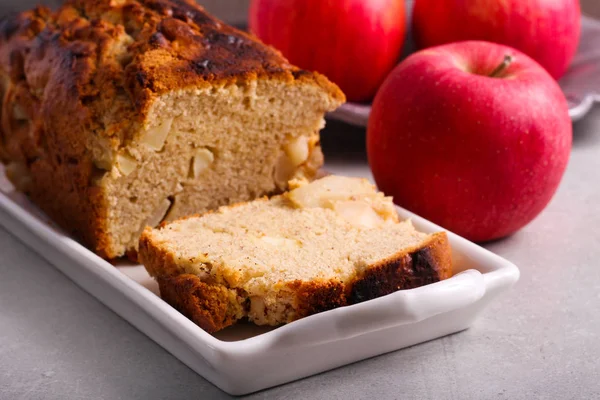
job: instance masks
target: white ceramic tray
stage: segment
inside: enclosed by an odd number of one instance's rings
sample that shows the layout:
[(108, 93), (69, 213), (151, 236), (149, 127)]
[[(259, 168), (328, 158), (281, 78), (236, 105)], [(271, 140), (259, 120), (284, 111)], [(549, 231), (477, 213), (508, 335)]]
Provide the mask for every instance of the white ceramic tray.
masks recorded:
[[(0, 223), (80, 286), (147, 335), (199, 374), (226, 392), (237, 395), (253, 392), (463, 330), (469, 327), (477, 316), (497, 295), (506, 290), (519, 279), (519, 271), (513, 264), (486, 250), (453, 234), (449, 235), (458, 274), (447, 280), (412, 290), (401, 291), (377, 299), (311, 316), (276, 329), (260, 329), (244, 324), (227, 329), (215, 336), (206, 333), (158, 297), (156, 286), (140, 265), (126, 264), (114, 266), (101, 259), (58, 229), (22, 195), (14, 191), (0, 167)], [(439, 231), (440, 227), (399, 208), (400, 217), (412, 218), (417, 228), (427, 232)]]

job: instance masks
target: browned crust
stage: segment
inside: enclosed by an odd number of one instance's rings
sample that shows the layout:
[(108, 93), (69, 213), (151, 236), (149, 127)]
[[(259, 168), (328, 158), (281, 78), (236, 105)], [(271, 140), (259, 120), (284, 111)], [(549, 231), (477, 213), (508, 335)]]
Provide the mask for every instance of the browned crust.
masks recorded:
[(431, 236), (429, 240), (416, 248), (406, 249), (387, 259), (367, 267), (362, 275), (357, 276), (353, 281), (347, 283), (336, 281), (314, 282), (295, 282), (287, 285), (297, 293), (298, 304), (297, 313), (298, 318), (343, 306), (354, 304), (390, 294), (396, 291), (415, 288), (449, 278), (452, 274), (452, 266), (451, 249), (445, 232), (440, 232)]
[(421, 247), (407, 250), (367, 268), (362, 276), (358, 277), (353, 283), (348, 295), (348, 303), (353, 304), (368, 300), (392, 293), (398, 290), (411, 289), (449, 278), (452, 274), (452, 263), (451, 248), (445, 231), (432, 235), (429, 241)]
[[(3, 69), (14, 81), (25, 80), (33, 91), (43, 92), (48, 79), (60, 79), (64, 85), (65, 99), (73, 103), (84, 102), (82, 110), (95, 114), (101, 113), (110, 106), (116, 94), (126, 94), (129, 102), (123, 105), (125, 120), (121, 124), (130, 125), (129, 119), (142, 122), (154, 97), (172, 90), (190, 87), (207, 87), (243, 83), (258, 79), (278, 79), (290, 84), (312, 84), (321, 88), (337, 103), (345, 102), (345, 96), (336, 85), (320, 74), (302, 70), (292, 65), (275, 49), (262, 43), (254, 36), (227, 25), (209, 14), (193, 0), (127, 0), (120, 2), (105, 0), (69, 0), (54, 13), (43, 7), (0, 19), (0, 61)], [(122, 141), (128, 139), (111, 132), (97, 132)], [(114, 46), (122, 41), (123, 46)]]
[[(42, 7), (16, 16), (12, 15), (0, 20), (0, 77), (6, 80), (2, 92), (2, 110), (0, 136), (0, 161), (20, 163), (28, 169), (32, 179), (31, 185), (22, 189), (45, 212), (57, 223), (105, 257), (111, 257), (109, 239), (106, 235), (106, 204), (101, 190), (90, 185), (95, 171), (91, 158), (87, 153), (84, 133), (92, 126), (88, 110), (82, 108), (79, 93), (86, 94), (84, 87), (93, 63), (87, 55), (87, 48), (80, 46), (62, 46), (61, 40), (48, 29), (49, 10)], [(11, 117), (15, 103), (19, 105), (28, 120), (18, 121)]]
[[(89, 140), (97, 137), (113, 150), (126, 146), (145, 119), (153, 99), (166, 91), (191, 87), (206, 87), (233, 84), (244, 84), (255, 79), (278, 79), (290, 84), (310, 84), (320, 88), (330, 97), (332, 106), (345, 101), (340, 89), (321, 75), (300, 70), (292, 66), (275, 50), (263, 44), (254, 37), (226, 25), (208, 14), (192, 0), (69, 0), (54, 13), (44, 7), (0, 18), (0, 89), (2, 112), (0, 119), (0, 162), (21, 162), (32, 174), (32, 186), (23, 189), (42, 210), (61, 226), (105, 258), (117, 258), (106, 224), (108, 206), (104, 190), (94, 185), (102, 172), (94, 166)], [(16, 121), (12, 116), (13, 104), (19, 104), (28, 121)]]
[(295, 320), (306, 316), (322, 312), (347, 305), (346, 286), (343, 282), (337, 281), (317, 281), (311, 282), (298, 281), (287, 284), (288, 288), (294, 292), (296, 297), (296, 309)]
[(159, 286), (161, 296), (164, 300), (207, 332), (215, 332), (235, 323), (237, 319), (233, 311), (235, 304), (231, 304), (230, 290), (224, 286), (216, 285), (209, 285), (203, 282), (195, 275), (185, 274), (183, 268), (179, 266), (172, 253), (152, 244), (151, 235), (152, 230), (148, 227), (140, 237), (138, 256), (140, 260), (144, 265), (149, 274), (155, 278)]
[[(297, 319), (336, 308), (358, 303), (386, 295), (399, 290), (411, 289), (446, 279), (452, 276), (452, 264), (451, 249), (445, 231), (431, 235), (428, 241), (417, 247), (403, 250), (394, 256), (366, 268), (364, 273), (351, 282), (329, 281), (319, 281), (309, 282), (297, 281), (287, 284), (288, 288), (296, 294), (297, 301), (295, 318)], [(222, 286), (204, 284), (198, 276), (188, 274), (180, 275), (181, 271), (170, 253), (152, 245), (148, 233), (142, 237), (140, 248), (144, 264), (151, 275), (157, 277), (161, 291), (162, 298), (204, 329), (212, 333), (234, 323), (231, 312), (223, 311), (232, 309), (233, 305), (224, 306), (229, 301), (228, 289)], [(215, 306), (209, 301), (216, 301)]]
[(208, 332), (212, 333), (220, 330), (235, 323), (238, 319), (235, 312), (236, 308), (230, 299), (230, 290), (223, 286), (215, 285), (208, 285), (202, 282), (197, 276), (188, 274), (178, 276), (158, 278), (157, 280), (162, 298), (168, 303), (203, 329)]

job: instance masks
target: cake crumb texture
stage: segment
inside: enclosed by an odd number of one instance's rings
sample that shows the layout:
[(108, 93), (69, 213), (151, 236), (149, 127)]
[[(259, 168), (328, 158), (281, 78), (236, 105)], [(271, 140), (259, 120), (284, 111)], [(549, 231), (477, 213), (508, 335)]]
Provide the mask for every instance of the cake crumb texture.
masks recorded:
[(0, 157), (12, 182), (58, 223), (106, 259), (136, 253), (139, 235), (145, 227), (199, 212), (285, 190), (289, 178), (313, 178), (323, 162), (319, 141), (325, 113), (334, 109), (346, 99), (339, 89), (322, 75), (294, 68), (275, 50), (254, 37), (220, 22), (192, 0), (68, 0), (56, 12), (42, 7), (0, 19), (0, 97), (3, 105), (0, 120)]
[(141, 236), (140, 255), (146, 269), (158, 281), (163, 298), (209, 332), (220, 330), (243, 317), (259, 325), (278, 325), (334, 308), (366, 301), (404, 289), (414, 288), (449, 278), (452, 273), (451, 249), (445, 232), (426, 234), (416, 230), (410, 220), (400, 222), (391, 199), (378, 192), (367, 180), (330, 176), (311, 182), (295, 181), (294, 189), (282, 195), (221, 208), (214, 212), (178, 220), (155, 229), (147, 228)]

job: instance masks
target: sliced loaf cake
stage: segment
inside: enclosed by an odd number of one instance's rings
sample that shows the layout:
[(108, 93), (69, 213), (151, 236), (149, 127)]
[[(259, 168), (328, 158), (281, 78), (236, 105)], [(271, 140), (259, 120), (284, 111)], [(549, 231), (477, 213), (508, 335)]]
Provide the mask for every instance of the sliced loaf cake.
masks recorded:
[(207, 331), (215, 332), (245, 317), (258, 325), (275, 325), (290, 322), (308, 315), (375, 298), (402, 289), (409, 289), (448, 278), (452, 273), (451, 251), (445, 232), (430, 235), (416, 231), (410, 221), (399, 221), (392, 200), (379, 192), (366, 180), (334, 176), (329, 176), (310, 183), (303, 181), (292, 182), (292, 190), (279, 196), (221, 208), (217, 211), (172, 222), (156, 229), (146, 228), (140, 240), (140, 257), (147, 270), (159, 283), (161, 295), (164, 299)]
[(323, 76), (293, 67), (279, 53), (248, 34), (227, 25), (208, 14), (193, 0), (68, 0), (55, 13), (44, 7), (0, 19), (0, 161), (4, 162), (10, 179), (53, 219), (103, 257), (115, 258), (136, 250), (139, 236), (145, 226), (230, 204), (286, 190), (287, 181), (294, 177), (312, 178), (323, 162), (319, 141), (324, 114), (342, 104), (345, 95)]

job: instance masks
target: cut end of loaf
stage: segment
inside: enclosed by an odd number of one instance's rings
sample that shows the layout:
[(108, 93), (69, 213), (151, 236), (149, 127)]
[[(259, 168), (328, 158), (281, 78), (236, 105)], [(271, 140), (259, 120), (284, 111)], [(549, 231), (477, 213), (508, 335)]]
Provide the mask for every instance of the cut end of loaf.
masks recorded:
[(115, 153), (114, 160), (98, 183), (105, 191), (112, 207), (109, 211), (108, 224), (114, 248), (121, 254), (126, 251), (136, 250), (141, 231), (147, 226), (154, 227), (163, 221), (170, 221), (192, 214), (201, 213), (229, 204), (253, 200), (258, 197), (279, 193), (287, 188), (287, 182), (294, 178), (312, 179), (323, 164), (319, 133), (324, 124), (323, 113), (329, 106), (327, 97), (318, 87), (298, 85), (291, 87), (279, 81), (264, 80), (243, 85), (233, 85), (204, 89), (191, 89), (178, 91), (164, 95), (154, 105), (146, 127), (141, 130), (129, 145)]
[[(391, 199), (379, 193), (367, 180), (330, 176), (309, 183), (303, 180), (291, 182), (292, 190), (280, 196), (221, 208), (214, 212), (173, 222), (158, 229), (145, 229), (140, 241), (140, 256), (148, 272), (157, 279), (163, 298), (209, 332), (217, 331), (244, 317), (259, 325), (277, 325), (330, 309), (372, 299), (402, 289), (409, 289), (448, 278), (452, 272), (451, 254), (446, 234), (442, 232), (430, 235), (416, 231), (410, 221), (399, 221)], [(218, 301), (206, 300), (218, 296)]]
[(0, 98), (2, 109), (0, 129), (0, 160), (8, 165), (12, 181), (55, 221), (106, 259), (135, 253), (141, 229), (159, 222), (285, 190), (287, 180), (295, 176), (312, 177), (323, 163), (318, 134), (326, 112), (331, 111), (345, 101), (342, 91), (324, 76), (295, 68), (273, 48), (211, 16), (194, 1), (70, 0), (54, 11), (41, 7), (0, 20)]

